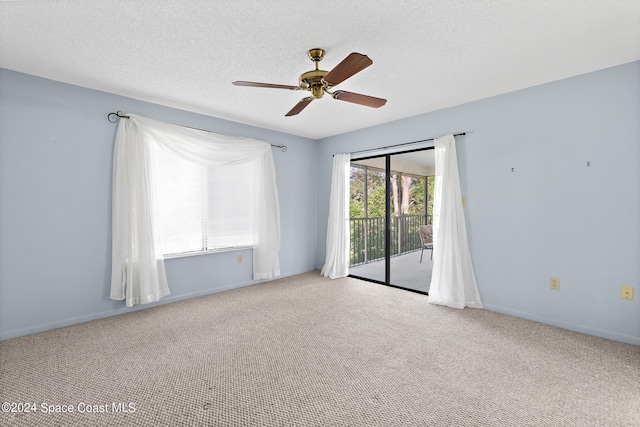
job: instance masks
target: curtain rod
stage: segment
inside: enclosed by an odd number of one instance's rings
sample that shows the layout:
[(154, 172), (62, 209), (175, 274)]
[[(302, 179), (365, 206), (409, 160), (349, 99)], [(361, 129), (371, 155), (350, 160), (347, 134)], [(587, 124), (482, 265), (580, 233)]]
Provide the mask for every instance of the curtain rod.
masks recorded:
[[(111, 123), (115, 123), (117, 122), (119, 118), (124, 118), (128, 119), (130, 117), (125, 115), (120, 111), (116, 111), (118, 112), (112, 112), (107, 115), (107, 120)], [(281, 152), (286, 152), (287, 150), (287, 146), (285, 145), (281, 145), (269, 144), (273, 147), (279, 148), (283, 151)], [(192, 127), (186, 126), (181, 126), (191, 129), (207, 132), (213, 132), (209, 130)]]
[[(363, 150), (351, 152), (350, 155), (361, 153), (372, 151), (376, 151), (395, 147), (414, 144), (424, 142), (432, 141), (436, 138), (428, 138), (430, 139), (426, 139), (409, 142), (403, 143), (387, 146), (370, 149)], [(453, 135), (454, 137), (467, 135), (466, 134), (466, 132), (462, 132)]]

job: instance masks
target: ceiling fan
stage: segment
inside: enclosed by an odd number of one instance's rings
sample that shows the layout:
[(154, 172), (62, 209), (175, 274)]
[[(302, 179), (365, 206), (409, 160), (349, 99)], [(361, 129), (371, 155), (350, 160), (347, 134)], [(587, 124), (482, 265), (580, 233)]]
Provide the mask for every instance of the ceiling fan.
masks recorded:
[(311, 96), (306, 97), (299, 101), (285, 116), (297, 115), (310, 103), (315, 99), (321, 99), (325, 92), (335, 99), (358, 104), (374, 108), (378, 108), (386, 104), (386, 99), (379, 98), (341, 90), (335, 91), (329, 91), (335, 86), (371, 65), (374, 62), (365, 55), (358, 53), (352, 53), (330, 71), (320, 70), (317, 64), (324, 58), (325, 50), (318, 48), (308, 50), (308, 56), (315, 64), (315, 70), (308, 71), (300, 75), (298, 86), (242, 81), (235, 81), (231, 83), (237, 86), (241, 86), (298, 90), (306, 90), (311, 92)]

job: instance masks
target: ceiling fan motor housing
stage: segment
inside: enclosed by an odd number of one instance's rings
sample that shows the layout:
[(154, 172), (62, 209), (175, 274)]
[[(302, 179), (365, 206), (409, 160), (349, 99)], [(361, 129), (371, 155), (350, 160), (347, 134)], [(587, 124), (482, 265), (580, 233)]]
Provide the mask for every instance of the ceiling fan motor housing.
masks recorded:
[(311, 95), (315, 98), (321, 98), (324, 93), (324, 84), (322, 79), (328, 72), (324, 70), (312, 70), (302, 74), (299, 79), (300, 87), (305, 88), (311, 91)]

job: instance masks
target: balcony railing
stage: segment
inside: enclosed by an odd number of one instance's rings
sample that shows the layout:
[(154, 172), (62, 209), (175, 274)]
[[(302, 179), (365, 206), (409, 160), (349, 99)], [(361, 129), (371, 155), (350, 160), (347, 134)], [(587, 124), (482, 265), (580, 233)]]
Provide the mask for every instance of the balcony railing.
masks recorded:
[[(350, 218), (350, 235), (351, 239), (350, 258), (350, 266), (367, 263), (385, 258), (385, 217), (370, 217), (368, 218)], [(431, 223), (431, 217), (426, 215), (402, 215), (391, 218), (391, 256), (399, 255), (421, 249), (421, 242), (418, 230), (420, 226), (426, 223)]]

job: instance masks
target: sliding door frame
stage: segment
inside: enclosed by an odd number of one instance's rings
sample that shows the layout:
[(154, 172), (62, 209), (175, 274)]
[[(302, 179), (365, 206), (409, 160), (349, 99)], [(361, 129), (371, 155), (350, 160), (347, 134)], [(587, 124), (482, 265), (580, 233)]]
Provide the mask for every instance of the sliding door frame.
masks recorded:
[[(434, 147), (426, 147), (409, 150), (375, 155), (357, 158), (353, 158), (349, 161), (351, 162), (385, 157), (385, 229), (384, 233), (385, 241), (385, 278), (384, 282), (375, 279), (349, 274), (350, 277), (404, 290), (428, 296), (428, 292), (421, 291), (391, 284), (391, 229), (392, 225), (391, 208), (391, 156), (421, 151), (426, 151), (434, 149)], [(425, 189), (425, 221), (428, 215), (427, 208), (427, 203), (428, 193)], [(365, 187), (366, 189), (367, 177), (365, 174)], [(427, 185), (425, 179), (425, 186)]]

